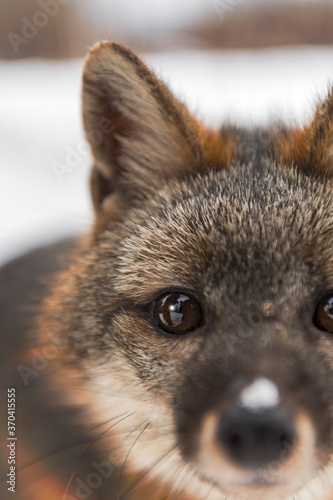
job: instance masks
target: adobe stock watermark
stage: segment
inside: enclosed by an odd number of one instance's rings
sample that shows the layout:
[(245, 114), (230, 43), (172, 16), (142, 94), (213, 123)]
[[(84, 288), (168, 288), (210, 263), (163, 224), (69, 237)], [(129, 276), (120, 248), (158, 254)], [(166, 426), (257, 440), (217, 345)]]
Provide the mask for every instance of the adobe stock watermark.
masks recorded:
[[(150, 471), (145, 469), (134, 481), (129, 484), (122, 484), (121, 480), (124, 463), (124, 458), (120, 456), (119, 452), (113, 450), (105, 460), (101, 461), (94, 460), (91, 464), (91, 468), (89, 473), (73, 474), (67, 486), (66, 491), (61, 500), (88, 500), (92, 498), (99, 498), (97, 491), (102, 486), (105, 481), (108, 481), (113, 491), (112, 500), (128, 500), (133, 497), (133, 493), (142, 486), (142, 481), (146, 478)], [(162, 456), (164, 458), (170, 454), (170, 450)], [(126, 415), (116, 422), (116, 424), (125, 419)], [(128, 486), (124, 492), (122, 486)], [(245, 496), (243, 500), (248, 500)], [(161, 462), (158, 459), (157, 463)]]
[[(91, 148), (96, 150), (101, 145), (106, 137), (111, 135), (117, 129), (113, 119), (102, 117), (95, 128), (91, 128), (86, 132), (87, 140), (82, 140), (77, 143), (76, 147), (69, 145), (66, 146), (66, 152), (64, 161), (52, 161), (51, 166), (55, 175), (60, 183), (62, 183), (65, 177), (79, 167), (83, 160), (91, 155)], [(131, 105), (134, 97), (130, 92), (128, 99), (124, 100), (115, 99), (110, 104), (110, 110), (120, 122), (128, 118), (131, 113)]]
[(263, 325), (265, 317), (272, 315), (274, 311), (274, 305), (272, 301), (267, 301), (262, 305), (261, 309), (252, 303), (249, 303), (243, 313), (240, 317), (239, 322), (232, 335), (226, 337), (225, 344), (230, 353), (233, 354), (234, 350), (239, 347), (239, 345), (251, 339), (255, 329), (256, 329)]
[(104, 481), (109, 479), (113, 473), (115, 464), (111, 461), (104, 461), (100, 462), (94, 461), (91, 464), (92, 471), (84, 477), (80, 476), (75, 477), (74, 483), (75, 493), (75, 498), (71, 493), (67, 492), (63, 495), (63, 500), (87, 500), (90, 498), (94, 491), (98, 490), (102, 485)]
[(221, 21), (225, 20), (225, 14), (231, 12), (238, 6), (242, 3), (243, 3), (243, 0), (213, 0), (213, 5)]
[(64, 161), (65, 162), (53, 161), (51, 165), (54, 172), (59, 182), (62, 183), (65, 176), (73, 172), (82, 162), (86, 158), (90, 156), (91, 152), (89, 142), (93, 147), (97, 147), (102, 144), (104, 135), (109, 134), (115, 129), (115, 127), (111, 119), (106, 118), (102, 118), (99, 123), (97, 128), (92, 129), (88, 133), (88, 140), (82, 140), (78, 142), (75, 148), (69, 145), (66, 148), (66, 155)]
[(30, 353), (29, 364), (20, 364), (17, 366), (17, 370), (25, 386), (28, 386), (32, 379), (36, 378), (37, 376), (49, 366), (49, 363), (57, 357), (61, 348), (68, 339), (63, 337), (59, 339), (56, 335), (51, 336), (50, 334), (50, 339), (48, 343), (38, 348), (31, 348)]
[[(119, 476), (124, 464), (124, 459), (118, 449), (112, 449), (104, 460), (95, 460), (90, 463), (90, 471), (86, 470), (79, 474), (77, 470), (72, 475), (62, 499), (63, 500), (89, 500), (94, 494), (93, 498), (97, 498), (96, 491), (101, 488), (104, 482), (112, 480), (112, 487), (119, 488), (121, 476)], [(132, 414), (122, 414), (124, 415), (119, 415), (111, 427), (114, 427), (122, 421), (128, 418)], [(135, 488), (135, 484), (126, 494), (113, 497), (116, 500), (125, 500), (129, 494)]]
[(66, 153), (65, 157), (64, 162), (54, 161), (52, 162), (51, 166), (55, 175), (60, 183), (63, 183), (64, 177), (71, 173), (80, 166), (80, 165), (85, 158), (89, 157), (90, 153), (90, 148), (89, 144), (86, 140), (82, 140), (77, 143), (76, 147), (69, 145), (66, 146)]
[(68, 4), (70, 0), (38, 0), (38, 4), (41, 8), (41, 10), (36, 11), (33, 15), (31, 19), (24, 17), (21, 18), (23, 24), (22, 25), (20, 34), (13, 32), (7, 33), (7, 37), (15, 53), (18, 54), (21, 46), (29, 43), (29, 41), (37, 35), (40, 29), (45, 27), (48, 23), (50, 19), (54, 17), (59, 13), (60, 7), (62, 5)]
[(289, 466), (294, 463), (298, 460), (300, 455), (306, 451), (304, 447), (300, 447), (294, 452), (293, 446), (286, 442), (283, 445), (283, 449), (277, 459), (270, 462), (268, 466), (264, 469), (257, 470), (249, 474), (248, 481), (251, 482), (258, 479), (258, 475), (261, 478), (259, 479), (268, 483), (276, 481), (277, 477), (282, 475), (287, 464)]

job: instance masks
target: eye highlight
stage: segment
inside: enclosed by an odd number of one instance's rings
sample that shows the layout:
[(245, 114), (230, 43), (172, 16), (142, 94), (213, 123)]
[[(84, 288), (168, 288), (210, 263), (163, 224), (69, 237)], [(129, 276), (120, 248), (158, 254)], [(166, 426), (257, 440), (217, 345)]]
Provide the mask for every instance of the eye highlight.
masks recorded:
[(156, 299), (154, 306), (154, 319), (160, 329), (168, 333), (179, 334), (191, 331), (197, 328), (203, 324), (203, 313), (202, 308), (197, 299), (188, 293), (178, 292), (165, 292)]
[(314, 320), (315, 325), (319, 328), (329, 333), (333, 333), (333, 291), (331, 293), (325, 296), (319, 301), (315, 311)]

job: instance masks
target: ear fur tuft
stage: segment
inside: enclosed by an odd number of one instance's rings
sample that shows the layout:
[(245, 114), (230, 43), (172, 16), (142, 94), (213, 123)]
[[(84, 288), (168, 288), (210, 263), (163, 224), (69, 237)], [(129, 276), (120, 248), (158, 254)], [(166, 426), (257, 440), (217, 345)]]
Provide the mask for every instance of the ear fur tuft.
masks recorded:
[(318, 166), (326, 176), (333, 177), (333, 88), (331, 88), (327, 97), (318, 107), (313, 121), (308, 133), (309, 147), (309, 157), (308, 159), (309, 165)]
[(300, 168), (312, 174), (324, 175), (329, 178), (333, 178), (333, 87), (329, 92), (327, 98), (318, 105), (315, 115), (311, 123), (303, 129), (297, 128), (287, 133), (283, 131), (279, 134), (275, 154), (276, 160), (281, 161), (287, 165), (293, 162)]

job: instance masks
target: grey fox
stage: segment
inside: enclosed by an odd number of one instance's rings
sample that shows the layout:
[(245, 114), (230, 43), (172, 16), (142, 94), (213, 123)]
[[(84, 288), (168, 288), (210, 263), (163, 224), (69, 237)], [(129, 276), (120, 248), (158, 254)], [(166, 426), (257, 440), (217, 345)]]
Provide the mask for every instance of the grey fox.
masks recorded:
[[(333, 499), (333, 92), (320, 104), (310, 125), (290, 130), (281, 126), (249, 130), (226, 126), (217, 132), (201, 125), (134, 53), (119, 44), (104, 41), (90, 51), (83, 72), (83, 120), (94, 159), (91, 177), (91, 189), (96, 219), (91, 232), (72, 252), (68, 269), (55, 277), (51, 295), (44, 300), (39, 319), (40, 339), (55, 338), (60, 349), (50, 372), (49, 383), (55, 392), (65, 390), (67, 407), (75, 409), (78, 425), (88, 426), (91, 440), (81, 453), (66, 490), (67, 498), (215, 500)], [(85, 460), (86, 474), (80, 473), (81, 461)]]

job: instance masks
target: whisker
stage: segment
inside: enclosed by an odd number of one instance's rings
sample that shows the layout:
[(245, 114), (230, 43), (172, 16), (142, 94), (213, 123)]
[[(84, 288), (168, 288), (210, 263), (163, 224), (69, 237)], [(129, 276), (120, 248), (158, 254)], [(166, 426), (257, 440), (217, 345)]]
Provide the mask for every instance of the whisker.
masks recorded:
[[(116, 446), (110, 447), (107, 448), (107, 453), (108, 451), (111, 455), (114, 452), (125, 449), (124, 448), (124, 443), (123, 443)], [(98, 456), (104, 454), (106, 450), (104, 449), (105, 450), (101, 449), (103, 450), (98, 450), (94, 451), (94, 455)], [(145, 443), (150, 443), (154, 442), (156, 438), (154, 437), (152, 437), (148, 439), (146, 437)], [(126, 432), (115, 435), (116, 434), (112, 434), (112, 437), (121, 436)], [(110, 436), (106, 435), (104, 436), (102, 436), (101, 440), (106, 438)], [(173, 434), (170, 434), (170, 437), (173, 437)]]
[(129, 412), (125, 412), (125, 413), (119, 415), (115, 417), (113, 417), (91, 428), (91, 430), (94, 430), (101, 426), (106, 424), (116, 419), (117, 418), (121, 417), (127, 414)]
[[(121, 436), (128, 433), (129, 436), (143, 424), (141, 423), (140, 425), (135, 428), (137, 429), (131, 430), (129, 429), (121, 431), (122, 432), (115, 432), (117, 433), (112, 432), (112, 436)], [(165, 437), (172, 436), (175, 434), (171, 431), (169, 432), (167, 432), (159, 433), (159, 437)], [(149, 438), (145, 438), (146, 441), (156, 440), (156, 436), (154, 435)]]
[(127, 437), (129, 437), (138, 429), (148, 420), (146, 420), (138, 424), (135, 428), (130, 431), (125, 431), (121, 433), (117, 433), (117, 435), (121, 435), (125, 433), (129, 434), (128, 435)]
[[(107, 452), (111, 454), (120, 450), (124, 450), (124, 439), (123, 439), (121, 444), (115, 446), (109, 447), (108, 445)], [(96, 457), (105, 454), (106, 450), (104, 449), (100, 449), (102, 450), (97, 450), (93, 452)], [(150, 438), (146, 438), (145, 441), (146, 444), (153, 442), (156, 440), (156, 436), (151, 436)], [(125, 432), (114, 434), (116, 433), (112, 433), (111, 437), (123, 436), (123, 435), (128, 433), (128, 431), (123, 431)], [(101, 440), (109, 437), (110, 436), (106, 434), (100, 438)], [(170, 438), (174, 437), (173, 436), (173, 433), (169, 434)]]
[(74, 476), (83, 460), (89, 451), (100, 438), (113, 427), (115, 426), (122, 421), (131, 416), (135, 413), (133, 412), (125, 416), (109, 427), (98, 436), (94, 439), (94, 441), (90, 444), (81, 457), (74, 470), (70, 478), (68, 483), (64, 494), (64, 498), (66, 498), (69, 489)]
[[(22, 472), (36, 465), (44, 460), (54, 457), (64, 452), (71, 451), (86, 445), (92, 442), (93, 438), (91, 438), (83, 441), (72, 446), (68, 446), (57, 450), (51, 453), (43, 455), (36, 459), (29, 461), (26, 465), (22, 466), (18, 466), (17, 469), (18, 473)], [(5, 480), (6, 482), (6, 478), (2, 479), (1, 478), (0, 484), (2, 484)]]
[[(144, 428), (136, 438), (132, 445), (131, 446), (125, 458), (121, 471), (119, 481), (120, 484), (122, 477), (126, 462), (130, 453), (137, 442), (144, 432), (148, 427), (150, 424), (150, 422), (148, 422)], [(140, 425), (142, 425), (141, 423)]]
[[(83, 446), (89, 445), (85, 452), (81, 458), (79, 464), (77, 465), (77, 469), (84, 457), (95, 443), (107, 432), (113, 427), (114, 427), (124, 419), (129, 417), (134, 414), (134, 412), (128, 415), (124, 414), (120, 415), (109, 420), (113, 420), (121, 416), (126, 415), (125, 417), (119, 420), (119, 421), (112, 425), (102, 433), (96, 438), (91, 438), (78, 443), (74, 445), (61, 448), (49, 454), (44, 455), (36, 459), (32, 460), (25, 465), (17, 468), (18, 472), (19, 473), (24, 471), (35, 465), (36, 465), (44, 460), (48, 459), (64, 452), (70, 451)], [(0, 485), (7, 479), (5, 478), (0, 481)]]
[(145, 469), (143, 473), (132, 485), (129, 489), (119, 496), (118, 500), (125, 500), (126, 498), (138, 485), (150, 472), (170, 454), (176, 449), (177, 445), (173, 445), (172, 447), (168, 449), (168, 451), (161, 455), (154, 463), (149, 469)]

